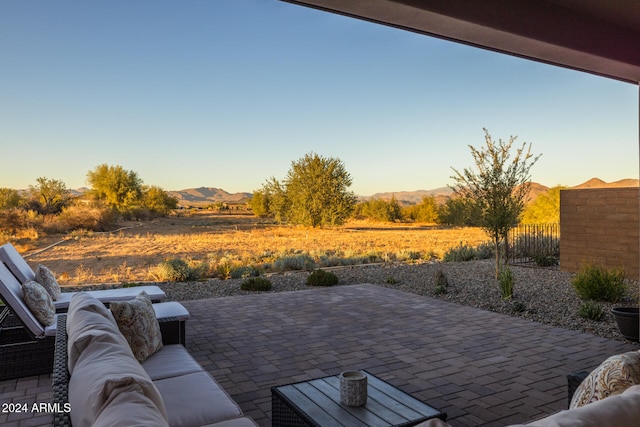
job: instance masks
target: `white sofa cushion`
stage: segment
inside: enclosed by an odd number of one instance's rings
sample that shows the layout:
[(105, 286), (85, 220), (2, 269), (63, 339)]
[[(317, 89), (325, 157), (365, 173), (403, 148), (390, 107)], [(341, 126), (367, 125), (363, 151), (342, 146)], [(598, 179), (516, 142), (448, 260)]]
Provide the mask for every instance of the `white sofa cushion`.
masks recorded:
[[(508, 427), (601, 427), (607, 426), (616, 427), (638, 427), (640, 418), (640, 385), (636, 385), (629, 388), (624, 392), (574, 409), (564, 410), (528, 424), (512, 425)], [(434, 419), (419, 424), (415, 427), (450, 427), (450, 425), (438, 419)]]
[(238, 405), (219, 385), (207, 371), (202, 371), (181, 376), (168, 378), (154, 381), (165, 403), (170, 426), (192, 427), (210, 424), (234, 418), (242, 417), (242, 412)]
[(71, 375), (69, 383), (69, 401), (72, 405), (71, 420), (74, 427), (91, 426), (101, 413), (120, 392), (132, 391), (131, 387), (153, 403), (163, 418), (167, 418), (165, 405), (157, 388), (134, 356), (129, 346), (102, 303), (90, 296), (79, 294), (71, 302), (69, 316), (67, 320), (67, 330), (72, 340), (69, 344), (69, 360), (73, 352), (74, 365), (69, 367)]
[(129, 346), (125, 339), (119, 331), (116, 323), (110, 311), (100, 301), (85, 293), (78, 293), (72, 299), (67, 315), (66, 330), (67, 328), (68, 366), (69, 372), (73, 373), (76, 361), (85, 348), (92, 342), (91, 338), (101, 336), (103, 341), (108, 340), (114, 344), (125, 345)]
[(104, 408), (97, 417), (92, 427), (169, 427), (168, 421), (164, 418), (155, 405), (142, 391), (140, 387), (136, 384), (130, 384), (120, 388), (117, 393), (113, 393), (105, 404)]
[[(90, 295), (105, 303), (113, 301), (126, 301), (134, 298), (143, 291), (147, 293), (152, 301), (159, 301), (165, 298), (166, 294), (157, 286), (138, 286), (136, 287), (109, 289), (90, 291), (82, 291), (82, 292)], [(79, 292), (62, 292), (59, 297), (54, 303), (56, 310), (61, 311), (68, 309), (71, 298)]]
[(258, 425), (255, 421), (248, 417), (241, 417), (243, 418), (238, 418), (211, 424), (207, 424), (206, 426), (200, 426), (203, 427), (257, 427)]

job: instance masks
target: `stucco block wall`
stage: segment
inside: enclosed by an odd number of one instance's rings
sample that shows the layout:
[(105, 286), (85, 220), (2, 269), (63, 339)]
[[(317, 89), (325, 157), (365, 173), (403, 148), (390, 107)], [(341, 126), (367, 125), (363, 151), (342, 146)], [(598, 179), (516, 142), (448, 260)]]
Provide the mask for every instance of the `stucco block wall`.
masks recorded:
[(633, 188), (607, 188), (562, 190), (560, 194), (560, 222), (561, 226), (560, 251), (560, 266), (563, 271), (577, 272), (585, 262), (592, 262), (607, 268), (622, 267), (629, 278), (638, 279), (640, 275), (639, 269), (640, 225), (639, 219), (640, 189), (634, 186)]

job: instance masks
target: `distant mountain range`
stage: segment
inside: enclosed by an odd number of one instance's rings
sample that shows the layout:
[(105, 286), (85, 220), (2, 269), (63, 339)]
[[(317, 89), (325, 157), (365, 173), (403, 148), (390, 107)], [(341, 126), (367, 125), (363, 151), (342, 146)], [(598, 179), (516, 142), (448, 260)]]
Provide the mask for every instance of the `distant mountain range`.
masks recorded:
[[(200, 187), (167, 192), (178, 199), (179, 205), (200, 207), (219, 202), (234, 203), (247, 203), (251, 198), (253, 193), (247, 192), (230, 193), (220, 188), (208, 187)], [(359, 201), (374, 199), (390, 200), (393, 196), (403, 206), (419, 204), (424, 197), (434, 197), (438, 204), (442, 204), (453, 195), (453, 190), (448, 187), (441, 187), (429, 190), (402, 191), (377, 193), (370, 196), (358, 196)], [(638, 179), (624, 179), (608, 183), (598, 178), (593, 178), (574, 187), (567, 187), (572, 189), (599, 188), (638, 187), (640, 183)], [(548, 191), (549, 187), (532, 181), (529, 197), (529, 201), (535, 200), (539, 195)], [(69, 190), (73, 196), (80, 196), (89, 190), (87, 187)], [(18, 190), (24, 192), (27, 190)]]
[[(174, 191), (169, 191), (169, 193), (178, 199), (180, 205), (193, 206), (201, 206), (218, 202), (224, 202), (243, 203), (250, 200), (252, 193), (247, 192), (233, 193), (228, 193), (222, 189), (210, 187), (201, 187)], [(453, 194), (453, 190), (447, 186), (429, 190), (404, 191), (377, 193), (370, 196), (360, 196), (359, 200), (379, 199), (388, 200), (394, 197), (402, 205), (411, 205), (420, 203), (424, 197), (428, 197), (433, 196), (437, 203), (445, 203), (448, 198)], [(608, 183), (598, 178), (593, 178), (581, 184), (570, 188), (575, 189), (587, 188), (628, 187), (639, 187), (639, 179), (624, 179), (617, 181)], [(549, 187), (543, 185), (532, 181), (529, 200), (534, 200), (541, 194), (549, 190)]]
[(237, 193), (229, 193), (222, 189), (210, 187), (200, 187), (198, 188), (194, 188), (175, 191), (168, 191), (170, 194), (178, 199), (179, 205), (186, 206), (199, 206), (211, 204), (219, 202), (225, 202), (242, 203), (247, 202), (252, 198), (252, 193), (243, 192)]

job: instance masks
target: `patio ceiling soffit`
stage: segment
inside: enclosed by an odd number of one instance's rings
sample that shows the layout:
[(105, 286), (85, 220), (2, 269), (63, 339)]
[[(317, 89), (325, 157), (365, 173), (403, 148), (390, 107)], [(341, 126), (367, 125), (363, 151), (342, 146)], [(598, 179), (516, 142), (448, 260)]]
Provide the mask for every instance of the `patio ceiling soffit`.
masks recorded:
[(640, 83), (640, 3), (636, 0), (601, 1), (597, 0), (393, 0), (283, 0), (289, 2), (403, 29), (529, 59), (587, 72), (635, 84)]

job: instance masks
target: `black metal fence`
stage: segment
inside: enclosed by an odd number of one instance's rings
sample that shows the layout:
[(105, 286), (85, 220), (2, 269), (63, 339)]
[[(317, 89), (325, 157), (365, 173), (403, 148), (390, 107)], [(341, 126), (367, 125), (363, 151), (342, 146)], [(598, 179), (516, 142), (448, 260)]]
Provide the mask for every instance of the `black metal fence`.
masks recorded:
[(515, 265), (548, 268), (553, 269), (559, 269), (560, 251), (560, 224), (556, 223), (549, 224), (521, 224), (516, 226), (510, 230), (508, 239), (509, 247), (509, 251), (508, 260), (511, 265)]

